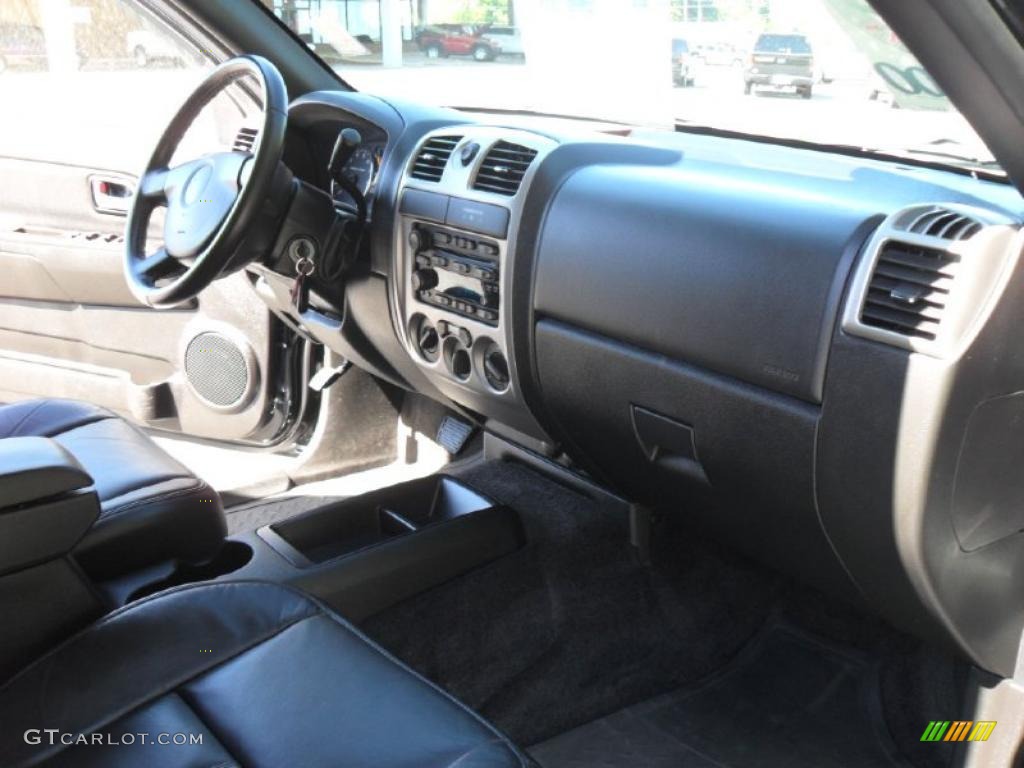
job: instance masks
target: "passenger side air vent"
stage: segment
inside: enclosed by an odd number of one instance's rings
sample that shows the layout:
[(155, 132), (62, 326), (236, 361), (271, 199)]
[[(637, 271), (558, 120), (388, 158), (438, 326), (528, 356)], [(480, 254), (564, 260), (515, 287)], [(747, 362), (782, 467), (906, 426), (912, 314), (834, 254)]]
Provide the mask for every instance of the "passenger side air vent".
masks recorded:
[(259, 132), (257, 128), (242, 127), (237, 134), (233, 147), (234, 152), (248, 153), (252, 153)]
[(979, 232), (983, 227), (982, 223), (967, 215), (941, 207), (936, 206), (925, 209), (909, 222), (907, 231), (914, 233), (956, 241), (966, 240)]
[(452, 153), (462, 137), (458, 136), (438, 136), (430, 139), (426, 142), (414, 161), (410, 174), (412, 178), (433, 182), (439, 182), (443, 176), (444, 170)]
[(959, 263), (959, 256), (943, 251), (889, 240), (881, 247), (876, 265), (872, 273), (859, 320), (865, 325), (911, 337), (929, 340), (936, 339)]
[(511, 196), (517, 193), (528, 169), (537, 155), (537, 151), (527, 147), (504, 141), (498, 141), (489, 150), (482, 163), (473, 185), (473, 189)]

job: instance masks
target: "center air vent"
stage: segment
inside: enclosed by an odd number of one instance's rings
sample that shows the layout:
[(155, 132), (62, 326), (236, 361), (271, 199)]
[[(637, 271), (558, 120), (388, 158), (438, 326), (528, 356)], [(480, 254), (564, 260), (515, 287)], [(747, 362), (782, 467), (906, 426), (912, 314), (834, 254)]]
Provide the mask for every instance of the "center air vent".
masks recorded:
[(258, 128), (241, 127), (237, 135), (232, 149), (237, 152), (248, 153), (252, 153), (258, 134)]
[(909, 222), (906, 228), (909, 232), (956, 241), (962, 241), (968, 239), (980, 231), (983, 227), (982, 223), (967, 215), (945, 208), (937, 206), (932, 206), (917, 212)]
[(941, 250), (917, 246), (890, 240), (883, 244), (868, 286), (859, 321), (865, 325), (912, 337), (928, 340), (936, 339), (956, 273), (959, 257)]
[(439, 182), (443, 176), (444, 170), (452, 153), (462, 137), (458, 136), (438, 136), (430, 139), (426, 142), (414, 161), (410, 174), (412, 178), (433, 182)]
[(504, 141), (498, 141), (489, 150), (482, 163), (473, 185), (473, 189), (511, 196), (518, 192), (526, 173), (538, 152), (527, 147)]

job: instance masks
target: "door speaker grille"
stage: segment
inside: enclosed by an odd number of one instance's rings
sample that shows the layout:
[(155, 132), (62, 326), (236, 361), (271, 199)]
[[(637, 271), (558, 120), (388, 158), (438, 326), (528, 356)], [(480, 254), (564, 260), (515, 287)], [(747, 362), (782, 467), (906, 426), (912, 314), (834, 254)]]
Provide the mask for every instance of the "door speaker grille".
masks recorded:
[(206, 331), (194, 337), (188, 344), (185, 355), (185, 371), (187, 380), (196, 393), (204, 400), (217, 407), (226, 408), (240, 405), (250, 390), (252, 373), (245, 353), (237, 344), (222, 334)]

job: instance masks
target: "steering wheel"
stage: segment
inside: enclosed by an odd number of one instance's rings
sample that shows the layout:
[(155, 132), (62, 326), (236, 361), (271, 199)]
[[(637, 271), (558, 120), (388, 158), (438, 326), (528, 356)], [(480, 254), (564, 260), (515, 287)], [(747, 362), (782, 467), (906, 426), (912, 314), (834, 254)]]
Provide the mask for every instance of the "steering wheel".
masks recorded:
[[(139, 180), (127, 220), (124, 271), (130, 290), (142, 302), (154, 308), (169, 308), (193, 298), (229, 268), (248, 231), (258, 222), (281, 162), (287, 122), (288, 91), (280, 72), (270, 61), (258, 56), (247, 55), (229, 59), (213, 70), (184, 103), (166, 129)], [(255, 78), (262, 91), (263, 121), (251, 153), (238, 151), (209, 154), (170, 169), (169, 164), (184, 135), (206, 105), (235, 82), (247, 76)], [(163, 205), (166, 209), (162, 247), (152, 254), (145, 254), (146, 235), (152, 213)]]

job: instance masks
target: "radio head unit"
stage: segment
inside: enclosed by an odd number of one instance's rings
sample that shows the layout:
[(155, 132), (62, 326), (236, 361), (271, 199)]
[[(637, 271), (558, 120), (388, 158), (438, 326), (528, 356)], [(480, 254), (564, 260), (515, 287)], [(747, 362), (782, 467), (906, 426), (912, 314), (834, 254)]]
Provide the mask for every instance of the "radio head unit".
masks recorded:
[(497, 326), (500, 308), (500, 266), (498, 244), (487, 240), (423, 224), (416, 224), (410, 233), (409, 240), (415, 254), (412, 264), (411, 284), (417, 300), (491, 326)]

